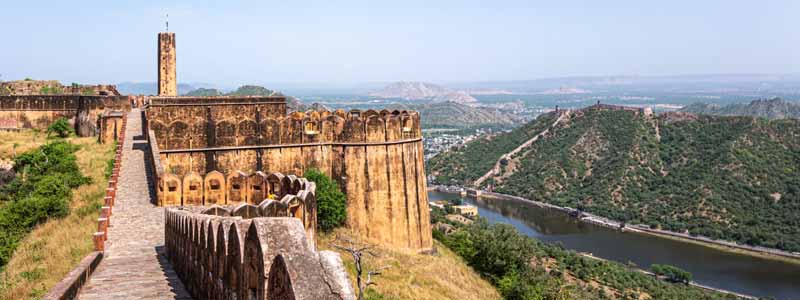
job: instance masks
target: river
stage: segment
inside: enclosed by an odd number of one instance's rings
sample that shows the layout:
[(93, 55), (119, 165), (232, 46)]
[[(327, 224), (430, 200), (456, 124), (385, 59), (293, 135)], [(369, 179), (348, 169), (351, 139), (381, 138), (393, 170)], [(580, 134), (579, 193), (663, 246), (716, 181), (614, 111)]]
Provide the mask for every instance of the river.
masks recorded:
[[(524, 234), (546, 242), (555, 243), (560, 242), (567, 248), (623, 263), (632, 262), (641, 268), (648, 269), (651, 264), (670, 264), (691, 272), (698, 283), (750, 295), (762, 297), (773, 297), (777, 299), (800, 299), (800, 265), (727, 252), (695, 244), (647, 235), (622, 232), (578, 221), (561, 212), (545, 209), (523, 201), (463, 198), (465, 202), (475, 205), (479, 208), (479, 214), (493, 223), (498, 222), (511, 224)], [(459, 195), (432, 191), (428, 193), (430, 201), (445, 199), (459, 199)]]

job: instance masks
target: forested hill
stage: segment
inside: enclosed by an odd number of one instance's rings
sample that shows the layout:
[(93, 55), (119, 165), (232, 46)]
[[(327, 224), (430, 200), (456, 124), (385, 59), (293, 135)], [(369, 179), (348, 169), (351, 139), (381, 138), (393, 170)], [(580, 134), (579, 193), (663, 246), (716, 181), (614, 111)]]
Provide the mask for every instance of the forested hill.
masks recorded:
[(681, 109), (681, 111), (702, 114), (732, 116), (747, 116), (760, 117), (772, 119), (791, 118), (800, 118), (800, 102), (786, 101), (780, 98), (774, 98), (770, 99), (758, 99), (746, 104), (733, 104), (722, 106), (716, 104), (696, 103), (687, 106)]
[[(599, 215), (626, 222), (647, 224), (653, 227), (793, 251), (800, 251), (800, 167), (800, 119), (769, 120), (760, 118), (706, 116), (679, 112), (646, 117), (642, 112), (588, 108), (569, 112), (568, 117), (544, 136), (503, 163), (502, 171), (486, 182), (495, 184), (496, 191), (560, 205), (580, 208)], [(429, 172), (441, 184), (468, 184), (488, 171), (494, 162), (524, 140), (553, 123), (554, 114), (548, 114), (508, 134), (474, 141), (461, 148), (442, 153), (428, 161)]]

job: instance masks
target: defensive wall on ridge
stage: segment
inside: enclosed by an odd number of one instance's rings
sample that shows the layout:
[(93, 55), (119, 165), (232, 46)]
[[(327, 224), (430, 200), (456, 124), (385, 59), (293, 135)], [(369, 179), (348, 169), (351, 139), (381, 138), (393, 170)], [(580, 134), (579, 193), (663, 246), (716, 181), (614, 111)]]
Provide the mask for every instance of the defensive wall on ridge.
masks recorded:
[[(257, 172), (302, 176), (307, 169), (318, 169), (338, 182), (347, 196), (347, 218), (349, 227), (386, 245), (415, 250), (428, 250), (432, 248), (420, 126), (418, 113), (411, 111), (323, 111), (286, 113), (285, 97), (149, 97), (146, 113), (154, 172), (159, 185), (157, 192), (160, 205), (200, 205), (248, 203), (255, 205), (260, 198), (271, 193), (269, 187), (258, 187), (264, 180)], [(188, 181), (197, 182), (195, 190), (185, 188)], [(226, 196), (207, 197), (211, 192)], [(212, 185), (210, 177), (217, 178)]]
[[(126, 96), (95, 96), (73, 95), (11, 95), (7, 96), (0, 96), (0, 129), (26, 129), (30, 128), (44, 130), (54, 121), (60, 118), (66, 118), (74, 126), (76, 134), (80, 136), (91, 136), (95, 134), (98, 128), (102, 128), (103, 114), (113, 111), (125, 112), (130, 110), (130, 99)], [(118, 130), (120, 126), (109, 126), (105, 127)], [(121, 116), (113, 121), (120, 122)]]

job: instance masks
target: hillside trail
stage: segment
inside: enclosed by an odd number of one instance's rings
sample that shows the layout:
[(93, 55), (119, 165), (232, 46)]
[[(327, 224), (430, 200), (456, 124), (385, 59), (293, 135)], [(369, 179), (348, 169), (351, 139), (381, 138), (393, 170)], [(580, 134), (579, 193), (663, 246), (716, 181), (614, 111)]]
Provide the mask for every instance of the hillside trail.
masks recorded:
[(148, 176), (146, 159), (149, 146), (142, 128), (142, 115), (140, 109), (132, 109), (128, 116), (125, 138), (123, 145), (123, 160), (115, 203), (105, 246), (104, 258), (77, 299), (192, 299), (164, 254), (164, 209), (153, 204), (155, 192), (152, 178)]
[(509, 159), (516, 154), (538, 140), (541, 137), (549, 133), (549, 131), (569, 117), (571, 114), (571, 110), (565, 110), (559, 114), (559, 117), (547, 128), (538, 134), (523, 143), (511, 151), (503, 155), (499, 158), (495, 164), (492, 169), (476, 180), (473, 184), (474, 186), (479, 187), (486, 180), (494, 175), (499, 174), (502, 166), (502, 161)]

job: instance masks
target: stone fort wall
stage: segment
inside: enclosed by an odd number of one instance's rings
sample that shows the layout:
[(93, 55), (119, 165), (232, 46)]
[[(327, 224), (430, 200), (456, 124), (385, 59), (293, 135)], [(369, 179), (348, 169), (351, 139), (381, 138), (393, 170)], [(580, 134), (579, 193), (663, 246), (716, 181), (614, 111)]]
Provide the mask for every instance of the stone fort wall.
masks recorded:
[(98, 128), (98, 121), (102, 113), (113, 110), (118, 111), (130, 111), (130, 103), (127, 96), (94, 96), (72, 95), (11, 95), (9, 96), (0, 96), (0, 128), (15, 129), (35, 128), (44, 130), (54, 121), (59, 118), (67, 118), (74, 127), (79, 136), (93, 136)]
[(337, 253), (329, 251), (317, 252), (304, 234), (303, 226), (296, 218), (284, 217), (260, 217), (222, 216), (210, 215), (174, 208), (165, 211), (165, 230), (166, 252), (176, 272), (195, 299), (325, 299), (336, 300), (355, 299), (354, 294), (341, 259)]
[[(366, 236), (392, 246), (420, 250), (432, 249), (428, 201), (426, 190), (419, 113), (411, 111), (330, 111), (285, 114), (285, 103), (278, 99), (272, 103), (267, 103), (269, 99), (251, 100), (256, 103), (246, 104), (238, 100), (225, 100), (236, 105), (214, 105), (220, 100), (153, 98), (147, 111), (147, 118), (155, 150), (153, 159), (158, 162), (159, 181), (171, 177), (173, 182), (183, 182), (186, 176), (204, 176), (215, 171), (224, 175), (228, 189), (238, 184), (241, 190), (249, 187), (237, 183), (257, 172), (279, 172), (287, 175), (302, 176), (307, 169), (318, 169), (337, 181), (347, 196), (348, 226)], [(242, 201), (227, 194), (225, 201)], [(186, 204), (186, 195), (181, 195), (182, 204)]]

